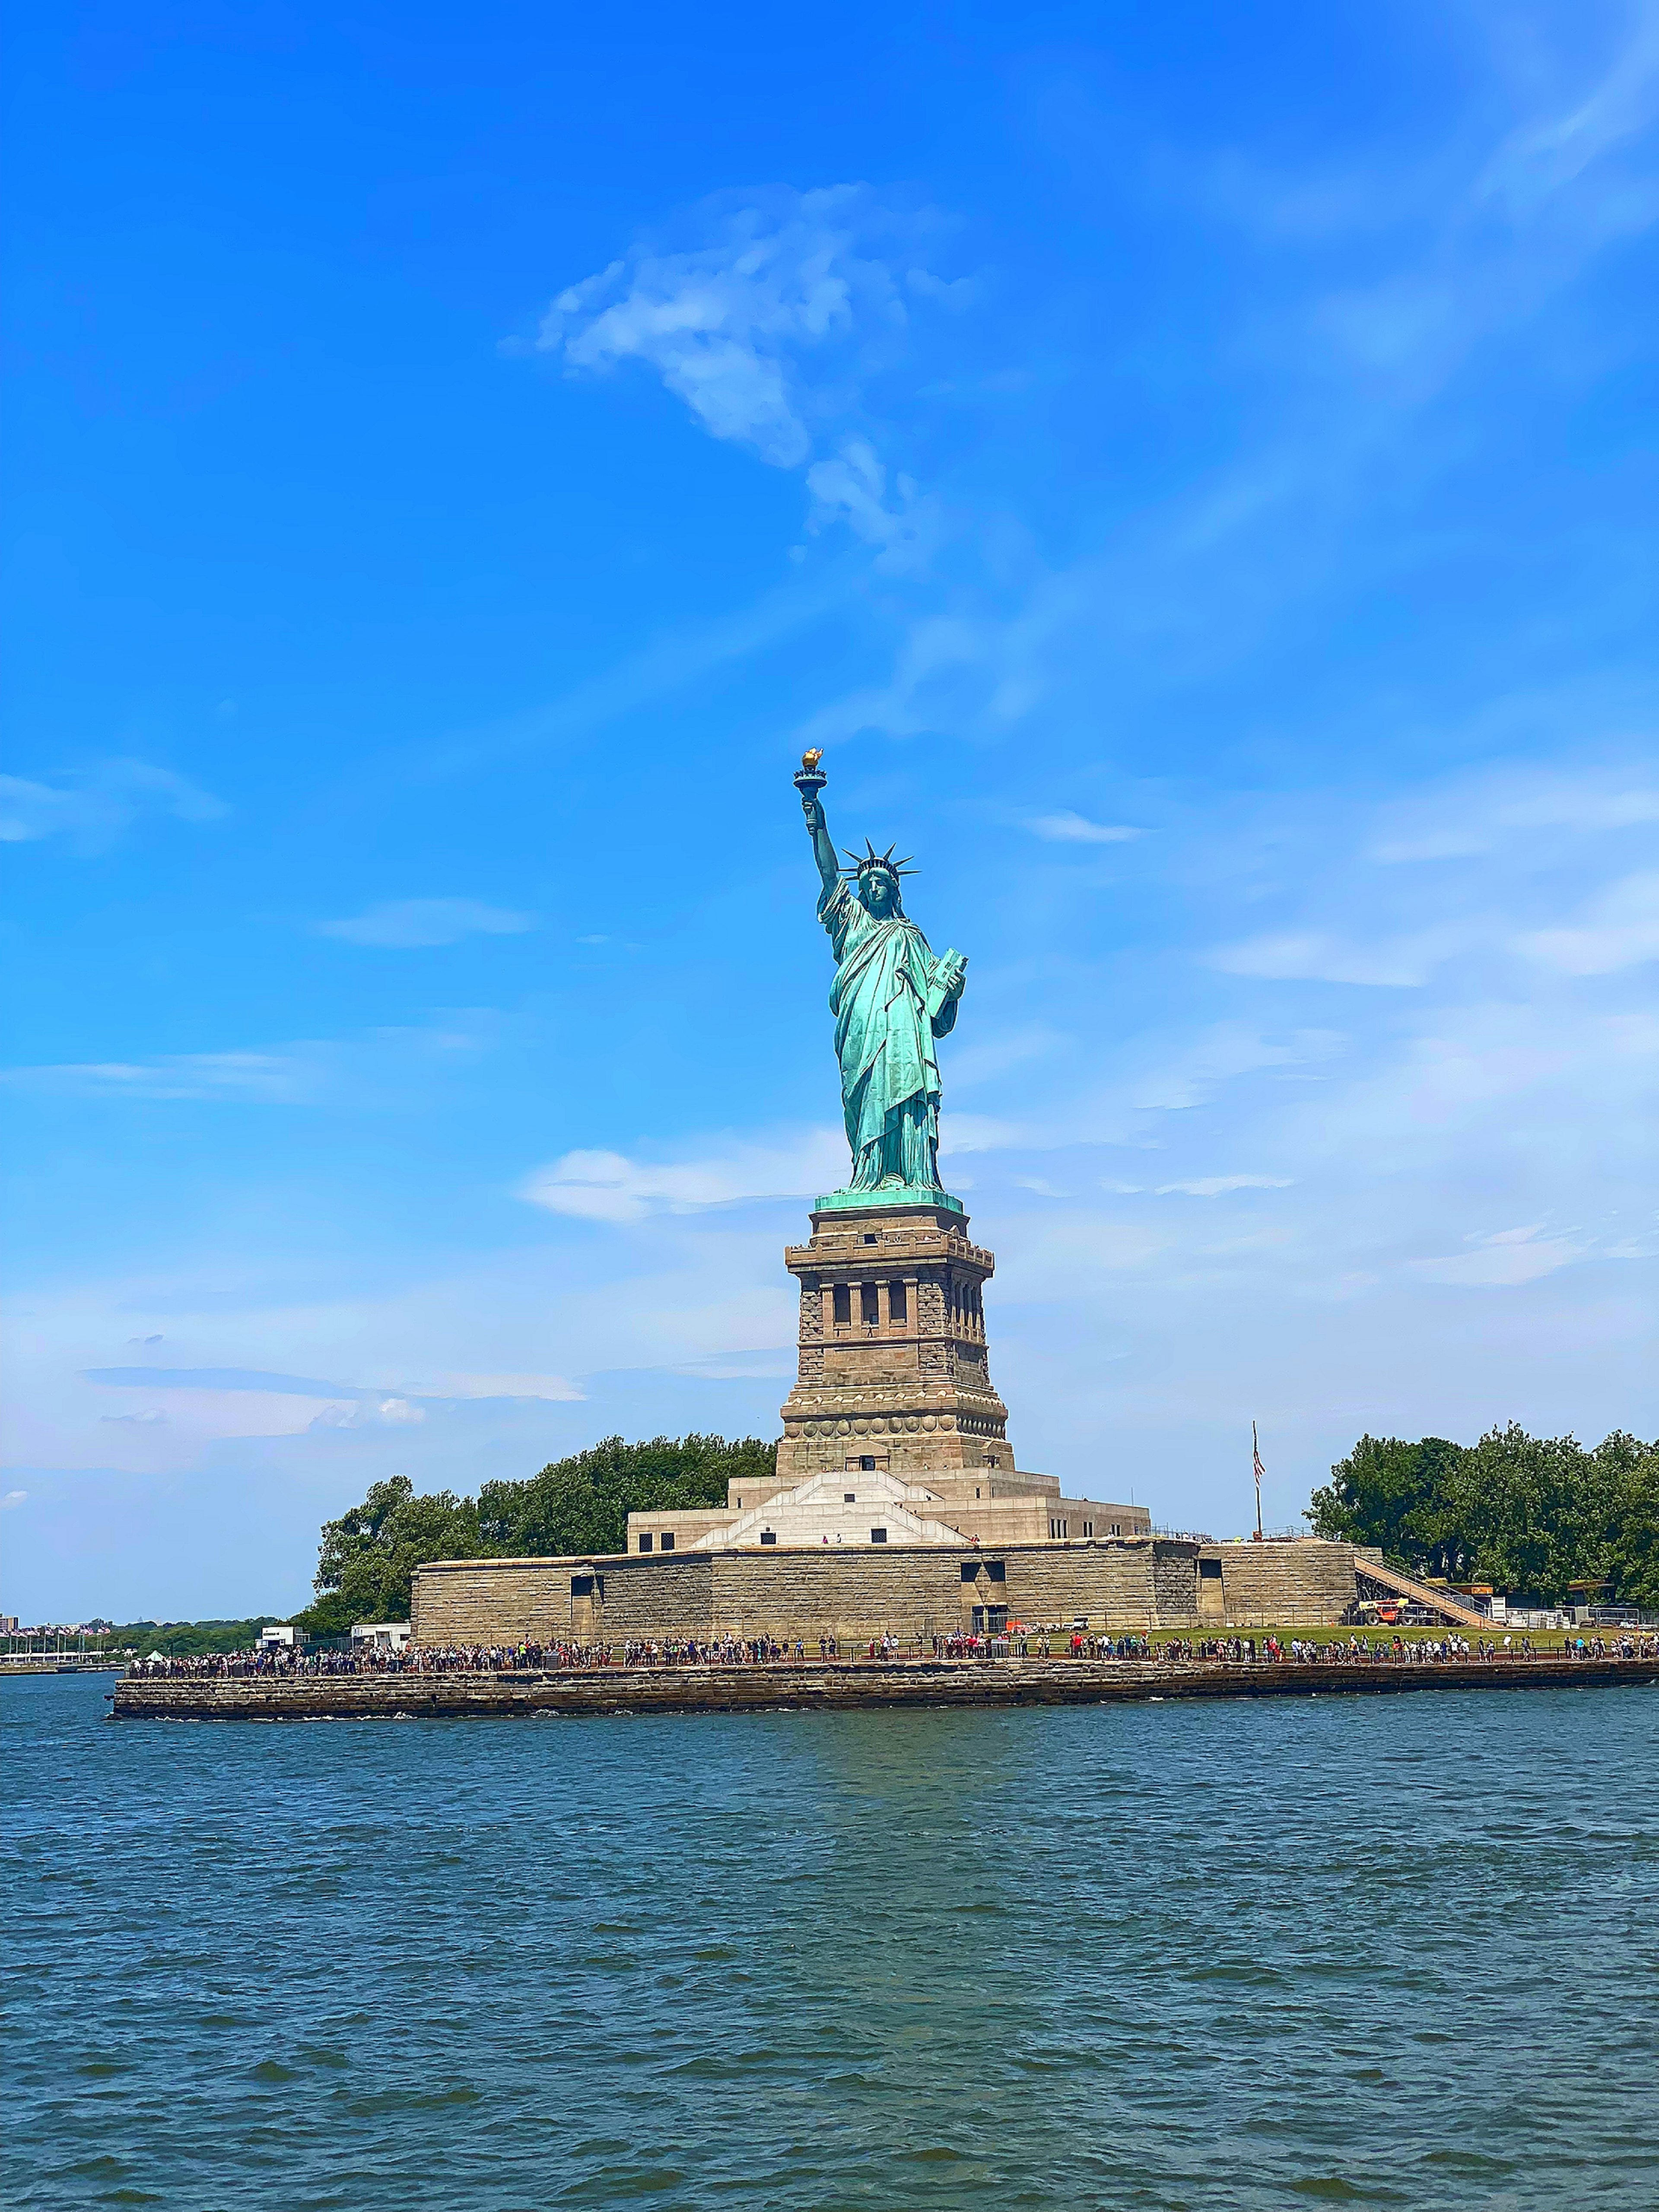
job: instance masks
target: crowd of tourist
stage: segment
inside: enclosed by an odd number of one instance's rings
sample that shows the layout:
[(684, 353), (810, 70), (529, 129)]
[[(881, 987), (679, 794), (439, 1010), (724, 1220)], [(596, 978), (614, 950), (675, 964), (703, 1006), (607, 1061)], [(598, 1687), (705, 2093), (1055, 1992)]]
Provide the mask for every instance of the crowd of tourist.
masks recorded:
[(1529, 1660), (1534, 1658), (1649, 1658), (1659, 1656), (1659, 1635), (1630, 1630), (1614, 1635), (1568, 1638), (1561, 1647), (1539, 1650), (1529, 1635), (1479, 1638), (1474, 1642), (1455, 1632), (1433, 1638), (1353, 1637), (1324, 1643), (1293, 1638), (1285, 1644), (1271, 1636), (1263, 1638), (1263, 1655), (1269, 1662), (1291, 1660), (1301, 1663), (1352, 1664), (1365, 1663), (1430, 1664), (1459, 1661)]
[(693, 1638), (589, 1644), (528, 1639), (509, 1644), (307, 1650), (285, 1645), (182, 1658), (153, 1656), (134, 1662), (131, 1674), (145, 1678), (302, 1679), (387, 1674), (585, 1671), (607, 1668), (725, 1668), (820, 1661), (914, 1662), (928, 1655), (941, 1662), (981, 1662), (1015, 1657), (1255, 1666), (1288, 1663), (1345, 1666), (1527, 1660), (1536, 1658), (1659, 1658), (1659, 1634), (1638, 1629), (1568, 1638), (1563, 1646), (1538, 1650), (1528, 1635), (1468, 1638), (1450, 1631), (1437, 1638), (1358, 1634), (1324, 1641), (1272, 1634), (1154, 1639), (1146, 1634), (1096, 1635), (1079, 1631), (1018, 1628), (988, 1633), (900, 1637), (890, 1633), (848, 1646), (827, 1633), (812, 1641), (728, 1636), (705, 1641)]
[[(365, 1644), (349, 1650), (308, 1650), (276, 1646), (188, 1657), (151, 1656), (136, 1661), (131, 1671), (140, 1677), (166, 1679), (308, 1679), (340, 1676), (424, 1674), (550, 1672), (647, 1666), (737, 1666), (806, 1658), (806, 1645), (763, 1636), (753, 1638), (729, 1637), (703, 1643), (693, 1638), (615, 1644), (524, 1639), (513, 1644), (383, 1646)], [(840, 1656), (836, 1638), (817, 1639), (819, 1658)]]

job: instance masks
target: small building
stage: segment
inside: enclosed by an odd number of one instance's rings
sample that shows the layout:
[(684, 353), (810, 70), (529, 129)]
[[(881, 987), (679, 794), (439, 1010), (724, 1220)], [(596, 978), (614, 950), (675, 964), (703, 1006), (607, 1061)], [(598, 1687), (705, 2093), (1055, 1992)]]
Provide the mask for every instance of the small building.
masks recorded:
[(400, 1651), (410, 1643), (411, 1631), (410, 1622), (358, 1623), (353, 1625), (350, 1633), (354, 1648), (369, 1646)]
[(292, 1624), (271, 1624), (262, 1629), (258, 1636), (258, 1644), (261, 1649), (292, 1649), (301, 1639)]

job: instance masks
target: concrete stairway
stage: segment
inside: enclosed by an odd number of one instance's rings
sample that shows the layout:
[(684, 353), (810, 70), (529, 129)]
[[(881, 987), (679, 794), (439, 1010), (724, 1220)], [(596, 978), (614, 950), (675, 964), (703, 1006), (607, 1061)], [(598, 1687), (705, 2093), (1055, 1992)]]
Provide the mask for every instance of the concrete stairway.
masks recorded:
[(1492, 1626), (1486, 1615), (1467, 1601), (1436, 1587), (1419, 1582), (1369, 1556), (1358, 1555), (1355, 1561), (1356, 1574), (1360, 1581), (1370, 1580), (1382, 1590), (1438, 1613), (1444, 1621), (1460, 1626), (1485, 1629)]

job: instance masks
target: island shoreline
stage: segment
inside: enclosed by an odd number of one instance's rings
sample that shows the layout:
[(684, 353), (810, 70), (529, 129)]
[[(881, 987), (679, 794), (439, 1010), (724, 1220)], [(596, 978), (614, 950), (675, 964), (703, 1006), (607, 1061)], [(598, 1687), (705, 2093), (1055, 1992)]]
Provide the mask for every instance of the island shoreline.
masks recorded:
[(1528, 1659), (1331, 1662), (1147, 1662), (1060, 1659), (939, 1662), (860, 1661), (428, 1674), (415, 1671), (336, 1676), (127, 1677), (107, 1696), (118, 1719), (258, 1719), (520, 1717), (947, 1707), (1054, 1706), (1188, 1698), (1374, 1695), (1439, 1690), (1634, 1686), (1659, 1685), (1659, 1659), (1536, 1656)]

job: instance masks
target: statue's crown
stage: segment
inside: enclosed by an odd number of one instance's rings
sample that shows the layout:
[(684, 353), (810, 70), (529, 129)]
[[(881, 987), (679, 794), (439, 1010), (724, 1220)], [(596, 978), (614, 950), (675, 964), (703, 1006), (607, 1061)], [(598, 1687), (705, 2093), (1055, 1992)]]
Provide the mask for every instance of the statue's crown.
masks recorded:
[(846, 877), (860, 878), (877, 870), (884, 871), (896, 881), (904, 874), (916, 872), (909, 865), (912, 855), (896, 860), (893, 856), (894, 848), (890, 844), (884, 854), (878, 854), (866, 838), (866, 854), (861, 857), (849, 848), (842, 848), (854, 865), (840, 872)]

